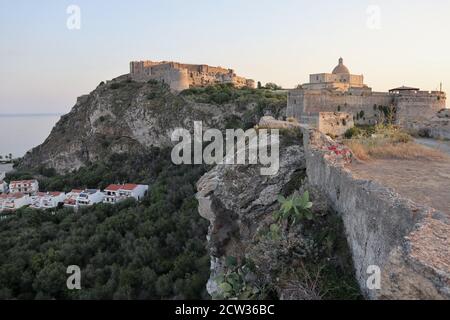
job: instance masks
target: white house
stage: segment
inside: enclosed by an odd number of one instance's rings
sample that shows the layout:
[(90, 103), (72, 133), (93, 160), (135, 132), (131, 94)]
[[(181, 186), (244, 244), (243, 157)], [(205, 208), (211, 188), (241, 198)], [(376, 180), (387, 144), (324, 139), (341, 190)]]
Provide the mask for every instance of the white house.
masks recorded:
[(7, 210), (16, 210), (31, 204), (31, 200), (29, 196), (25, 194), (21, 193), (11, 193), (9, 194), (4, 194), (0, 195), (0, 211)]
[(65, 193), (59, 192), (49, 192), (45, 193), (39, 192), (35, 196), (31, 197), (31, 207), (37, 209), (47, 209), (54, 208), (58, 207), (58, 205), (63, 203), (66, 199), (66, 197)]
[(23, 180), (21, 181), (11, 181), (9, 187), (10, 194), (11, 193), (25, 193), (23, 194), (33, 195), (39, 192), (39, 184), (37, 180)]
[(113, 204), (119, 202), (128, 198), (133, 198), (138, 201), (142, 199), (146, 195), (148, 191), (148, 185), (126, 184), (123, 185), (111, 184), (104, 190), (105, 196), (104, 203)]
[(79, 195), (76, 200), (77, 206), (91, 206), (91, 205), (103, 202), (103, 201), (105, 197), (104, 193), (99, 190), (95, 189), (88, 189), (83, 191), (79, 194)]
[(73, 208), (77, 208), (77, 199), (79, 196), (79, 195), (84, 191), (75, 189), (70, 192), (66, 194), (66, 197), (64, 201), (64, 207)]

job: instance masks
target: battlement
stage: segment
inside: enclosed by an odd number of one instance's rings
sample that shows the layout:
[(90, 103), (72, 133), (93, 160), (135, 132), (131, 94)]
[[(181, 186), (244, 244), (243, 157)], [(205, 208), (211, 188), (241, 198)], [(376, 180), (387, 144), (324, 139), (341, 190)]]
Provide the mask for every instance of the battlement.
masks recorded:
[(193, 87), (202, 87), (215, 84), (224, 84), (229, 83), (239, 88), (244, 87), (254, 88), (256, 84), (254, 80), (244, 78), (236, 75), (233, 69), (228, 69), (220, 67), (214, 67), (206, 65), (189, 64), (185, 64), (177, 62), (168, 61), (156, 62), (148, 60), (146, 61), (134, 61), (130, 62), (130, 74), (132, 79), (136, 81), (145, 82), (151, 80), (157, 80), (168, 84), (172, 90), (181, 91)]

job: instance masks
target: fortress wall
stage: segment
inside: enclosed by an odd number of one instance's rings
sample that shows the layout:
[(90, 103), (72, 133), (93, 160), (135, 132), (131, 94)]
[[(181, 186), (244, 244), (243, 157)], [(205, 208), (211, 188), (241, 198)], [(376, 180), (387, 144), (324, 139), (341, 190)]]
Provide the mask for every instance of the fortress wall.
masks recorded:
[(402, 95), (396, 96), (394, 100), (397, 107), (397, 123), (401, 125), (407, 122), (420, 121), (431, 119), (436, 113), (445, 108), (446, 101), (445, 96), (425, 94), (420, 94), (416, 95), (412, 94), (410, 95)]
[(171, 89), (172, 90), (177, 91), (181, 91), (187, 89), (189, 89), (190, 85), (190, 83), (187, 70), (183, 69), (172, 69), (164, 74), (163, 78), (164, 82), (169, 84)]
[(231, 83), (238, 87), (247, 87), (245, 86), (255, 87), (254, 81), (246, 78), (237, 76), (233, 70), (220, 67), (213, 67), (206, 65), (184, 64), (176, 62), (135, 61), (130, 63), (130, 74), (132, 79), (136, 81), (144, 82), (152, 80), (162, 81), (170, 85), (171, 89), (178, 91), (186, 89), (190, 87), (199, 87), (217, 84), (218, 83)]
[[(331, 93), (322, 91), (314, 91), (294, 90), (289, 93), (288, 101), (287, 116), (296, 118), (301, 121), (301, 117), (303, 114), (308, 116), (317, 115), (321, 112), (345, 112), (354, 114), (356, 124), (374, 124), (384, 116), (375, 106), (391, 106), (393, 101), (392, 96), (387, 93), (383, 94), (357, 95)], [(358, 116), (362, 114), (362, 117)]]
[(335, 136), (343, 136), (347, 130), (354, 127), (353, 115), (349, 113), (341, 112), (320, 112), (318, 120), (318, 130), (323, 133), (328, 135)]
[[(392, 190), (372, 181), (355, 178), (350, 170), (346, 168), (342, 158), (329, 150), (329, 146), (336, 145), (334, 141), (315, 130), (303, 129), (308, 182), (323, 192), (328, 198), (332, 206), (342, 217), (349, 246), (352, 254), (357, 280), (364, 295), (370, 299), (450, 299), (450, 274), (448, 270), (448, 264), (444, 264), (441, 257), (429, 258), (428, 252), (446, 252), (449, 243), (441, 235), (450, 230), (450, 222), (446, 215), (426, 206), (422, 206), (402, 197)], [(374, 271), (368, 271), (369, 266), (379, 266), (381, 273), (381, 289), (368, 289), (367, 280)], [(420, 248), (424, 251), (416, 250)]]
[(286, 116), (289, 117), (295, 118), (300, 121), (303, 113), (303, 103), (304, 91), (299, 89), (294, 89), (296, 90), (290, 90), (288, 93), (287, 99), (287, 103)]

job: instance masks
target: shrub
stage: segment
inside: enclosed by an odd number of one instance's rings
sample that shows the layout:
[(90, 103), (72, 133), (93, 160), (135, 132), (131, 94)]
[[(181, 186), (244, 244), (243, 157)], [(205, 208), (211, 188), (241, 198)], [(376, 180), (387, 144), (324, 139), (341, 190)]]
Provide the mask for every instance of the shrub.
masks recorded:
[(110, 89), (114, 90), (118, 89), (122, 87), (122, 84), (117, 82), (115, 82), (110, 85)]
[(146, 83), (153, 85), (157, 85), (160, 83), (156, 80), (152, 79), (150, 80)]
[(314, 218), (312, 213), (310, 209), (312, 208), (312, 202), (309, 201), (309, 192), (307, 191), (300, 197), (296, 191), (291, 197), (286, 198), (281, 195), (278, 197), (278, 201), (281, 205), (280, 210), (275, 213), (274, 216), (275, 221), (279, 222), (283, 220), (287, 221), (288, 225), (294, 225), (304, 219), (312, 220)]
[(357, 136), (361, 134), (361, 130), (357, 127), (354, 127), (349, 129), (344, 133), (345, 138), (350, 139)]
[(298, 123), (298, 120), (296, 118), (292, 117), (288, 117), (286, 120), (287, 122), (294, 123)]
[(235, 299), (244, 300), (265, 298), (265, 288), (256, 286), (253, 282), (247, 280), (252, 278), (254, 266), (250, 261), (246, 261), (246, 263), (241, 266), (238, 265), (238, 260), (234, 257), (227, 257), (225, 258), (227, 270), (224, 274), (220, 275), (215, 279), (220, 289), (220, 294), (214, 298), (227, 299)]
[(267, 83), (265, 86), (266, 89), (271, 90), (281, 90), (282, 88), (282, 87), (274, 83)]

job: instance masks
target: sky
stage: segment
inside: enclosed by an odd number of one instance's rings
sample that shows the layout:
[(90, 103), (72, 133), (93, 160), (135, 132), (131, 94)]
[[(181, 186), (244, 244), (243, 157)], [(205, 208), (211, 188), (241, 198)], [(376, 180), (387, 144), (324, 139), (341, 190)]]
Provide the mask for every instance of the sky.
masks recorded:
[[(264, 83), (273, 82), (288, 88), (307, 82), (309, 73), (331, 72), (341, 55), (352, 74), (365, 74), (365, 83), (378, 92), (402, 85), (415, 86), (425, 90), (437, 90), (441, 81), (445, 91), (450, 92), (450, 1), (436, 0), (371, 0), (326, 1), (274, 0), (130, 0), (126, 1), (108, 0), (39, 0), (0, 0), (0, 113), (66, 113), (72, 108), (78, 96), (89, 93), (102, 81), (114, 78), (129, 71), (129, 60), (169, 60), (233, 68), (238, 74)], [(74, 16), (66, 10), (71, 4), (80, 8), (80, 29), (67, 28), (67, 21)]]

